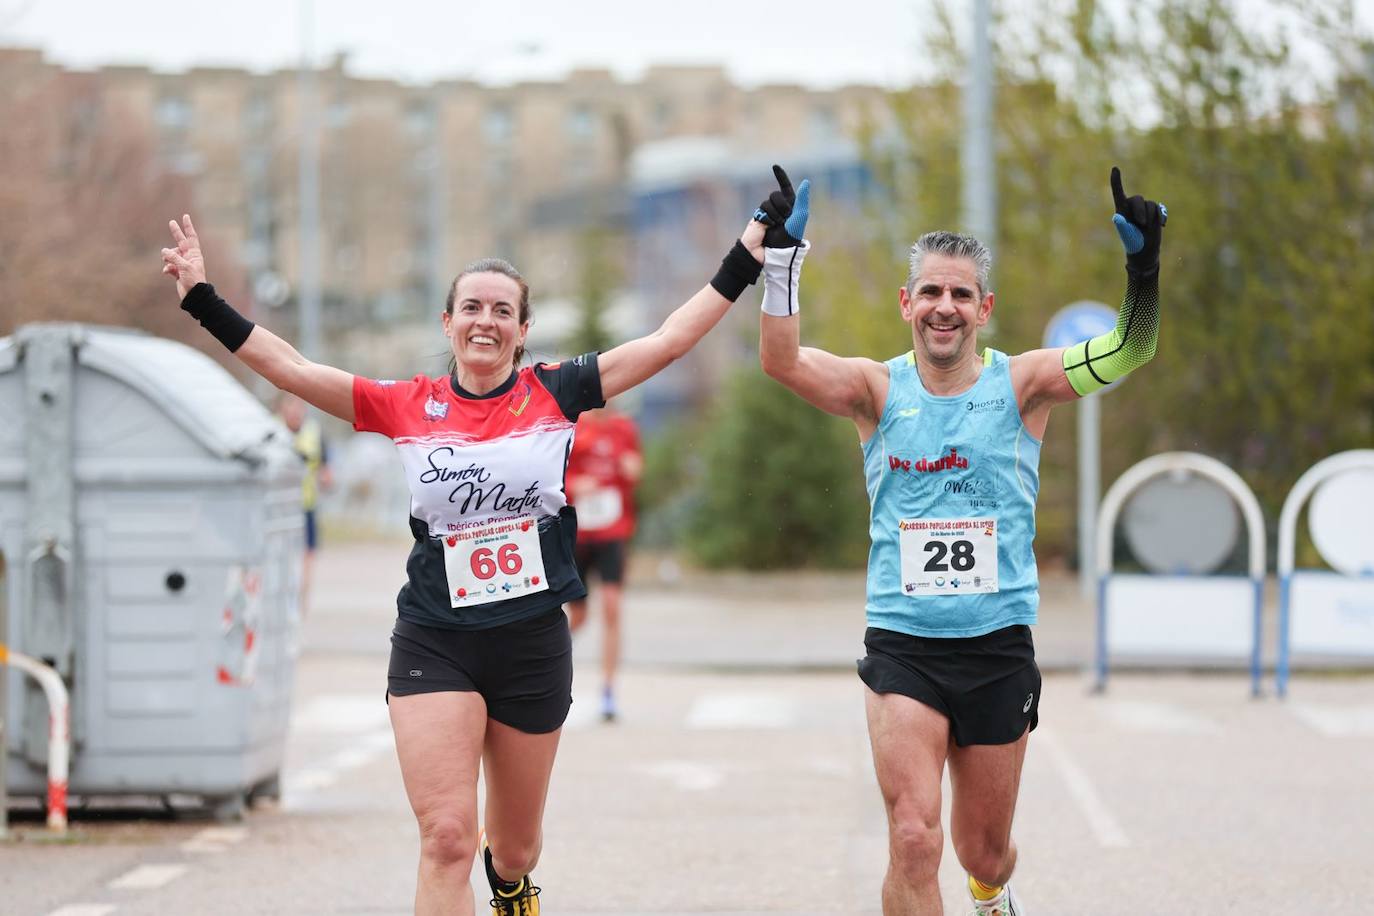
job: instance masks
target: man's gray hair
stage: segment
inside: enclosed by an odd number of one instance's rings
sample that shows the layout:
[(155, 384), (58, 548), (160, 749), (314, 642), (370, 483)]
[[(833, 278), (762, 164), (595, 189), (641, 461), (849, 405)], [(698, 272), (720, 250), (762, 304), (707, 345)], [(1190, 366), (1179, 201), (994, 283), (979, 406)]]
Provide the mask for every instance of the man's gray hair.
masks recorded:
[(915, 282), (920, 275), (925, 257), (932, 254), (973, 261), (980, 300), (987, 295), (990, 280), (991, 254), (987, 246), (972, 236), (946, 231), (931, 231), (919, 237), (910, 249), (910, 270), (906, 285), (908, 296), (913, 295)]

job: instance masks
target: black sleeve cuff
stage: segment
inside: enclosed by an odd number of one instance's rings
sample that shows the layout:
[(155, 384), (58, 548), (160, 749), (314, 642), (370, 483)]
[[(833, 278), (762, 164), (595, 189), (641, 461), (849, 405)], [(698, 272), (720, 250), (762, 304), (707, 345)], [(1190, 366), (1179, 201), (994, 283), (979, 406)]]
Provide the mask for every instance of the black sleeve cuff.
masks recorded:
[(1129, 278), (1145, 282), (1158, 282), (1160, 264), (1157, 258), (1146, 264), (1133, 263), (1128, 255), (1126, 268)]
[(231, 352), (236, 352), (248, 338), (255, 325), (239, 313), (226, 301), (219, 297), (211, 284), (203, 282), (195, 285), (182, 301), (181, 308), (197, 320), (213, 336)]
[(714, 289), (731, 302), (736, 301), (746, 287), (756, 282), (763, 266), (738, 239), (722, 261), (719, 270), (709, 283)]
[(217, 301), (221, 301), (212, 284), (204, 281), (193, 286), (182, 301), (180, 307), (198, 321), (202, 319), (206, 310)]

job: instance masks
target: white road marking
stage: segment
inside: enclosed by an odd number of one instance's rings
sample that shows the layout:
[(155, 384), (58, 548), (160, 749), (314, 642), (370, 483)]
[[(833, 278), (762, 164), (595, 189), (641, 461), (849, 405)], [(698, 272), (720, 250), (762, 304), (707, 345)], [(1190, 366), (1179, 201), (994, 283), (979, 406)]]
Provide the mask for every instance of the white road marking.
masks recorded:
[(335, 694), (316, 697), (292, 716), (291, 727), (301, 732), (345, 734), (370, 731), (387, 725), (389, 721), (387, 707), (380, 694)]
[(1033, 744), (1038, 748), (1043, 748), (1059, 771), (1071, 795), (1089, 823), (1100, 845), (1106, 848), (1124, 848), (1131, 845), (1125, 834), (1096, 790), (1087, 774), (1072, 758), (1051, 731), (1042, 724), (1037, 729), (1033, 737)]
[(387, 727), (362, 736), (350, 746), (317, 765), (298, 771), (287, 771), (282, 778), (282, 807), (287, 810), (299, 804), (308, 794), (333, 785), (347, 771), (358, 768), (391, 751), (394, 745), (394, 740), (391, 730)]
[(1204, 717), (1175, 705), (1148, 701), (1108, 699), (1103, 702), (1100, 708), (1103, 715), (1115, 725), (1139, 732), (1185, 734), (1213, 734), (1219, 729), (1216, 723)]
[(191, 854), (224, 852), (230, 846), (243, 841), (249, 835), (246, 827), (210, 827), (201, 831), (185, 842), (181, 846), (182, 851)]
[(1345, 737), (1374, 735), (1374, 706), (1355, 706), (1304, 704), (1294, 704), (1289, 707), (1294, 715), (1302, 722), (1321, 734), (1332, 737)]
[(183, 864), (141, 865), (122, 876), (108, 883), (107, 887), (116, 890), (145, 890), (159, 888), (169, 883), (188, 871), (188, 866)]
[(48, 916), (107, 916), (118, 908), (112, 904), (73, 904), (64, 906), (48, 914)]
[(669, 760), (640, 766), (640, 770), (658, 778), (664, 779), (680, 790), (697, 792), (715, 789), (723, 783), (724, 775), (719, 767), (692, 761)]
[(794, 725), (798, 718), (798, 709), (789, 698), (774, 694), (745, 693), (706, 694), (696, 700), (687, 716), (686, 727), (692, 729), (783, 729)]

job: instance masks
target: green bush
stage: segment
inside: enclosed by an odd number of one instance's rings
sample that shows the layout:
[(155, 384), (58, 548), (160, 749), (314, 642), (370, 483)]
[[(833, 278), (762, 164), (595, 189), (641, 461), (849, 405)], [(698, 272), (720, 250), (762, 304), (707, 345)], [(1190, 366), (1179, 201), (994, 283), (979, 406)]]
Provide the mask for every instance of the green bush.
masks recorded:
[(868, 553), (868, 501), (864, 490), (861, 455), (853, 423), (827, 416), (751, 366), (731, 378), (709, 419), (709, 435), (697, 438), (702, 467), (686, 532), (689, 555), (704, 566), (754, 569), (862, 566)]

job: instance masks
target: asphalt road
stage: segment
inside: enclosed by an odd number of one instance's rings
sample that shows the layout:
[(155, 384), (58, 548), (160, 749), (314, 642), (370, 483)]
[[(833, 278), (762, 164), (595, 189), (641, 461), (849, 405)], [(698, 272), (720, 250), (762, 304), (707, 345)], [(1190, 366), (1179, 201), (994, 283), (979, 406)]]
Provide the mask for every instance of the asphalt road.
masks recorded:
[[(548, 810), (544, 859), (535, 874), (546, 914), (875, 914), (886, 857), (885, 823), (868, 753), (859, 683), (851, 670), (863, 623), (853, 577), (687, 578), (668, 586), (642, 575), (627, 597), (630, 620), (621, 722), (607, 727), (596, 720), (595, 632), (580, 640), (576, 703), (562, 743)], [(1118, 674), (1105, 695), (1092, 694), (1071, 660), (1092, 640), (1066, 586), (1045, 627), (1040, 652), (1065, 658), (1046, 677), (1040, 729), (1031, 737), (1015, 831), (1021, 851), (1017, 891), (1033, 914), (1310, 914), (1366, 910), (1365, 874), (1374, 849), (1374, 677), (1302, 675), (1286, 701), (1250, 698), (1244, 673)], [(16, 811), (12, 841), (0, 845), (0, 915), (30, 916), (165, 916), (169, 914), (404, 914), (410, 912), (418, 838), (401, 786), (382, 698), (391, 604), (404, 547), (356, 544), (324, 551), (300, 658), (282, 802), (259, 805), (241, 822), (226, 824), (134, 806), (75, 812), (68, 841), (46, 841), (40, 822)], [(964, 912), (961, 872), (948, 849), (941, 877), (948, 913)]]

